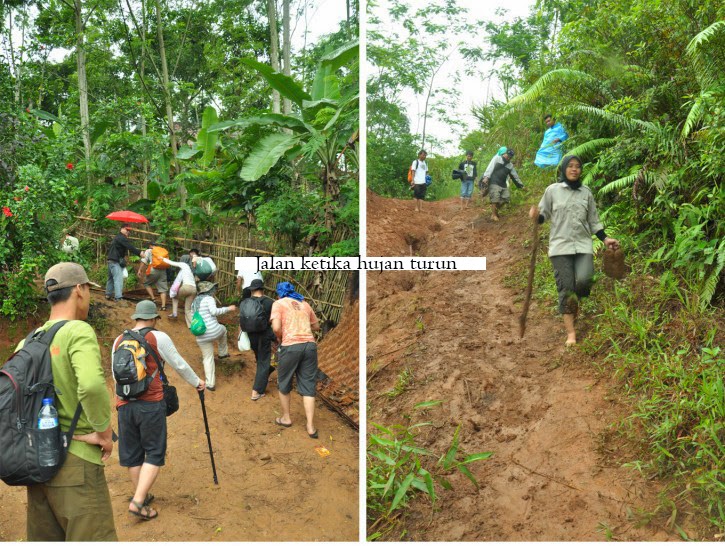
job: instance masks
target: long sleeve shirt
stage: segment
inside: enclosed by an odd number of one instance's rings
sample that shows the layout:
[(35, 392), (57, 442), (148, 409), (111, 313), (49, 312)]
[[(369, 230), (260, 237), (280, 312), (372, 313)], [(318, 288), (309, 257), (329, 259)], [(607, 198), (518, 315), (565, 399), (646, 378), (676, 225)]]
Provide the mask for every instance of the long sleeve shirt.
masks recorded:
[[(180, 354), (169, 336), (164, 332), (157, 330), (151, 332), (154, 337), (156, 342), (156, 347), (164, 365), (170, 365), (178, 372), (180, 376), (192, 386), (196, 388), (200, 384), (200, 379), (196, 373)], [(113, 344), (113, 348), (111, 357), (112, 362), (115, 349), (123, 335), (117, 337)], [(134, 328), (135, 332), (141, 328)], [(156, 379), (160, 382), (158, 375)]]
[[(84, 321), (71, 320), (58, 330), (50, 345), (51, 365), (56, 393), (56, 404), (61, 430), (68, 431), (79, 401), (83, 407), (74, 433), (79, 435), (106, 431), (110, 425), (111, 413), (110, 398), (101, 362), (101, 354), (96, 335), (92, 327)], [(101, 465), (101, 447), (72, 439), (69, 448), (69, 452), (93, 464)], [(41, 329), (46, 331), (59, 320), (45, 322)], [(16, 352), (25, 344), (24, 340), (17, 345)]]
[(505, 161), (502, 156), (495, 155), (490, 162), (484, 173), (483, 178), (488, 178), (491, 184), (494, 184), (503, 187), (507, 187), (507, 178), (510, 176), (514, 183), (518, 188), (523, 188), (524, 184), (521, 182), (520, 178), (513, 165), (510, 161)]
[(196, 288), (196, 283), (193, 272), (188, 264), (183, 262), (176, 262), (172, 261), (167, 258), (163, 258), (163, 261), (168, 264), (179, 268), (180, 270), (176, 277), (174, 282), (181, 280), (181, 284), (188, 285), (192, 286)]
[(576, 254), (593, 254), (593, 248), (592, 235), (604, 229), (600, 220), (593, 195), (590, 189), (584, 185), (574, 189), (564, 182), (558, 182), (548, 186), (538, 206), (540, 215), (551, 222), (549, 249), (548, 256), (554, 256)]
[(192, 304), (192, 309), (195, 313), (198, 310), (206, 326), (206, 330), (204, 334), (195, 337), (197, 342), (204, 342), (213, 340), (219, 337), (219, 336), (226, 327), (218, 322), (217, 317), (222, 315), (230, 311), (230, 307), (224, 307), (218, 308), (214, 297), (207, 295), (199, 295)]
[(107, 259), (110, 261), (118, 262), (122, 259), (124, 259), (129, 251), (135, 255), (140, 255), (142, 251), (135, 247), (123, 233), (118, 233), (114, 238), (108, 250)]

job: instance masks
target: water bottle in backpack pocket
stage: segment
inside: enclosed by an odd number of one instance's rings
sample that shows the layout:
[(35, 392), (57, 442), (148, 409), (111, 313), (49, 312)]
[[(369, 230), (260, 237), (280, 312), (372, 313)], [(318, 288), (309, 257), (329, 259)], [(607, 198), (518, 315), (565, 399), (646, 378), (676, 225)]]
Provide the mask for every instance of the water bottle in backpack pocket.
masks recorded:
[(5, 363), (0, 371), (0, 478), (8, 485), (29, 485), (46, 483), (56, 475), (64, 463), (69, 442), (74, 432), (83, 407), (79, 403), (67, 434), (61, 431), (57, 411), (53, 404), (53, 396), (62, 394), (54, 386), (49, 348), (55, 333), (68, 321), (60, 321), (49, 328), (47, 332), (37, 329), (29, 335), (21, 349), (13, 354)]

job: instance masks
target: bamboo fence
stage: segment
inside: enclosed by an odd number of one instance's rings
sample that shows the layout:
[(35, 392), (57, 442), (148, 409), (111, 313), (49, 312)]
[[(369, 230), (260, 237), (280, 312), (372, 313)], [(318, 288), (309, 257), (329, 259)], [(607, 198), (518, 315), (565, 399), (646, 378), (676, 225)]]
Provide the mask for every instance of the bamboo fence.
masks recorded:
[[(217, 265), (216, 281), (219, 285), (218, 298), (223, 301), (229, 301), (240, 296), (236, 291), (236, 270), (234, 264), (234, 257), (244, 257), (274, 255), (255, 232), (245, 227), (230, 223), (223, 222), (213, 228), (205, 232), (203, 238), (185, 236), (173, 237), (165, 236), (166, 246), (171, 253), (178, 249), (181, 254), (188, 253), (189, 248), (198, 248), (202, 254), (211, 256)], [(263, 271), (266, 291), (273, 293), (277, 283), (284, 281), (292, 282), (313, 307), (321, 322), (330, 321), (337, 325), (341, 316), (351, 272), (347, 271)], [(105, 262), (107, 251), (115, 233), (111, 230), (95, 230), (95, 219), (78, 216), (74, 234), (79, 238), (94, 241), (96, 258), (97, 263)], [(129, 237), (140, 248), (145, 248), (145, 243), (161, 234), (139, 228), (133, 227)], [(337, 241), (345, 239), (348, 235), (341, 233), (336, 236)], [(172, 248), (171, 240), (177, 249)]]

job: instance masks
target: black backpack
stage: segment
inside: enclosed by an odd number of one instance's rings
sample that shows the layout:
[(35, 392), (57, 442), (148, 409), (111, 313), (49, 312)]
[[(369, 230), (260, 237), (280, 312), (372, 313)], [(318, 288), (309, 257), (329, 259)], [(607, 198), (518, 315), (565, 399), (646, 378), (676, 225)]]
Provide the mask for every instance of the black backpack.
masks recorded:
[(253, 333), (262, 332), (266, 330), (269, 324), (268, 318), (265, 316), (265, 312), (262, 303), (262, 298), (248, 297), (241, 301), (240, 306), (240, 326), (243, 331), (249, 333)]
[[(162, 368), (159, 364), (159, 358), (145, 340), (145, 335), (153, 328), (145, 328), (137, 332), (130, 330), (125, 330), (120, 341), (113, 354), (112, 367), (112, 372), (116, 387), (115, 392), (123, 400), (134, 400), (140, 395), (147, 391), (151, 383)], [(151, 375), (147, 374), (146, 358), (150, 354), (157, 362), (157, 370)]]
[[(37, 420), (44, 398), (55, 398), (55, 394), (63, 394), (54, 387), (49, 348), (52, 340), (57, 332), (67, 321), (63, 320), (53, 325), (47, 332), (37, 329), (29, 334), (23, 347), (7, 360), (0, 371), (0, 456), (0, 478), (8, 485), (29, 485), (45, 483), (55, 476), (64, 464), (68, 448), (82, 410), (80, 401), (68, 432), (61, 432), (60, 427), (43, 430), (37, 429)], [(42, 436), (53, 435), (52, 439), (59, 453), (58, 465), (40, 466), (38, 448)]]

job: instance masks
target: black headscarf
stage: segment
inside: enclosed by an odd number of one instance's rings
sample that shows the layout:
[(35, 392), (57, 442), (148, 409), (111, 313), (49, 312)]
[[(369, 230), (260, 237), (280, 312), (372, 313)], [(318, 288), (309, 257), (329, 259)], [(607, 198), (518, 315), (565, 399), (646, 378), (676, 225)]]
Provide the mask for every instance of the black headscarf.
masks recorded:
[[(571, 160), (577, 160), (583, 168), (583, 163), (579, 157), (575, 155), (566, 155), (562, 160), (559, 165), (558, 172), (558, 181), (563, 182), (573, 189), (577, 189), (581, 187), (581, 173), (580, 178), (573, 182), (568, 180), (566, 177), (565, 172), (568, 165)], [(583, 169), (581, 172), (583, 173)]]

